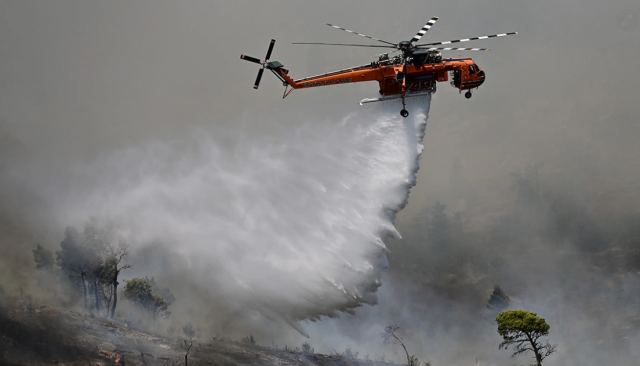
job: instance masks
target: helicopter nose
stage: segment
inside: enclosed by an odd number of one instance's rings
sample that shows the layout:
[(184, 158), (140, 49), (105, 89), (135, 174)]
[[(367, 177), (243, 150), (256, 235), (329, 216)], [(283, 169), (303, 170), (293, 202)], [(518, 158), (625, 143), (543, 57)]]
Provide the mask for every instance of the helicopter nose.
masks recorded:
[(478, 73), (478, 80), (480, 84), (484, 83), (485, 79), (486, 76), (484, 71), (482, 70), (481, 69)]

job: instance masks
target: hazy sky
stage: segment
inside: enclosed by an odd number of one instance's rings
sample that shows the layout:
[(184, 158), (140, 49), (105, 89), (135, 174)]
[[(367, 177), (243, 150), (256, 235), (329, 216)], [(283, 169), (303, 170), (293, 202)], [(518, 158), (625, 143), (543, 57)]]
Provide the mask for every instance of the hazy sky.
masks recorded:
[[(468, 101), (448, 84), (440, 84), (432, 102), (417, 186), (412, 191), (408, 206), (398, 217), (400, 232), (419, 238), (421, 215), (437, 202), (445, 203), (449, 214), (463, 214), (468, 230), (483, 230), (495, 224), (495, 218), (513, 209), (513, 201), (507, 199), (516, 174), (535, 168), (547, 188), (582, 203), (595, 220), (639, 215), (640, 193), (640, 106), (637, 92), (640, 81), (640, 3), (636, 0), (578, 0), (346, 1), (213, 1), (115, 0), (111, 1), (61, 0), (0, 0), (0, 168), (22, 164), (38, 170), (36, 185), (45, 186), (54, 173), (41, 168), (91, 163), (105, 154), (141, 146), (152, 141), (175, 141), (201, 127), (219, 137), (220, 144), (237, 145), (233, 137), (250, 142), (257, 137), (278, 140), (284, 130), (292, 129), (302, 120), (338, 120), (359, 107), (358, 100), (376, 95), (378, 85), (367, 83), (296, 91), (283, 101), (279, 82), (266, 73), (259, 91), (251, 89), (258, 68), (239, 59), (240, 53), (263, 57), (271, 37), (277, 40), (272, 58), (281, 61), (297, 77), (370, 62), (377, 54), (376, 50), (290, 45), (295, 41), (361, 42), (357, 37), (329, 28), (324, 23), (337, 24), (392, 41), (410, 39), (431, 15), (441, 18), (425, 39), (435, 41), (518, 30), (518, 36), (473, 43), (490, 48), (490, 52), (469, 54), (487, 74), (487, 82)], [(23, 230), (10, 216), (28, 217), (27, 228), (42, 224), (38, 202), (25, 185), (24, 192), (0, 192), (0, 228), (8, 232)], [(56, 186), (40, 194), (56, 194)]]
[[(273, 58), (282, 61), (296, 77), (371, 61), (375, 50), (291, 45), (292, 41), (360, 41), (354, 36), (324, 26), (328, 21), (394, 41), (411, 37), (429, 16), (438, 15), (441, 21), (428, 33), (429, 40), (444, 40), (467, 36), (517, 30), (519, 36), (481, 42), (491, 51), (471, 54), (488, 74), (488, 80), (469, 102), (446, 84), (441, 84), (431, 112), (431, 129), (421, 182), (413, 197), (421, 201), (434, 184), (426, 179), (449, 179), (438, 173), (458, 158), (467, 179), (488, 180), (496, 176), (487, 172), (500, 166), (509, 169), (533, 158), (554, 163), (568, 153), (566, 144), (593, 144), (610, 159), (623, 159), (636, 150), (625, 150), (638, 126), (633, 119), (638, 115), (636, 96), (640, 23), (640, 7), (634, 0), (598, 1), (455, 1), (439, 2), (403, 1), (399, 4), (382, 1), (355, 2), (251, 1), (57, 1), (3, 0), (0, 5), (0, 129), (23, 144), (25, 151), (50, 160), (71, 154), (90, 159), (97, 151), (132, 145), (156, 137), (174, 137), (195, 126), (223, 129), (240, 124), (255, 125), (260, 133), (269, 133), (269, 124), (293, 125), (300, 116), (337, 117), (357, 107), (359, 99), (376, 94), (376, 84), (361, 84), (296, 92), (282, 102), (280, 84), (268, 76), (257, 93), (251, 87), (257, 69), (238, 58), (242, 52), (262, 58), (271, 37), (278, 39)], [(624, 164), (638, 164), (636, 159), (628, 159)]]

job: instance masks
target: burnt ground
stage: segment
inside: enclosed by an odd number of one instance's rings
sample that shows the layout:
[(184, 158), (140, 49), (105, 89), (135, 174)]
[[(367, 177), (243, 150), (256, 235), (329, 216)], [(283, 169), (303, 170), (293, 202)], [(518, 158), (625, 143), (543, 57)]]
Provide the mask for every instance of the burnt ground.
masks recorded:
[[(124, 323), (73, 311), (41, 306), (22, 305), (0, 308), (0, 365), (176, 365), (185, 365), (183, 340), (164, 337), (131, 328)], [(278, 349), (227, 340), (212, 339), (205, 342), (194, 341), (188, 360), (188, 365), (268, 365), (351, 366), (365, 365), (382, 366), (394, 366), (389, 363), (351, 359), (347, 359), (339, 355), (325, 355)]]

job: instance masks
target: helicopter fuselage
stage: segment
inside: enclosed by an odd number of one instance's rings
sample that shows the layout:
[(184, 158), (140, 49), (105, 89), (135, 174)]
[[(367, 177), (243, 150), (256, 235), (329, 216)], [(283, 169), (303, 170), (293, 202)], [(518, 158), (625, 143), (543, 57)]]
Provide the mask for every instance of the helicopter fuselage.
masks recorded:
[(294, 89), (298, 89), (368, 81), (377, 81), (379, 85), (379, 93), (384, 96), (429, 91), (435, 91), (435, 82), (445, 82), (449, 80), (449, 73), (452, 73), (452, 85), (460, 90), (468, 90), (479, 87), (485, 81), (485, 74), (470, 57), (460, 59), (444, 59), (437, 62), (420, 64), (397, 62), (390, 60), (344, 69), (300, 79), (294, 79), (289, 76), (289, 71), (285, 69), (278, 63), (272, 66), (267, 65), (284, 83)]

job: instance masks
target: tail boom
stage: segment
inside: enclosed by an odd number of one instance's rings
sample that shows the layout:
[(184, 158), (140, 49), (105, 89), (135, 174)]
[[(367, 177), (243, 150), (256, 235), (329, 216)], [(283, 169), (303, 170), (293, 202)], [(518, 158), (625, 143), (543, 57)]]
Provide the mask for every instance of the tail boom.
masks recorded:
[(373, 81), (377, 80), (383, 76), (380, 69), (372, 69), (370, 65), (362, 66), (340, 70), (295, 80), (289, 76), (287, 69), (280, 67), (271, 70), (287, 85), (294, 89), (309, 88), (314, 87), (352, 83), (356, 82)]

